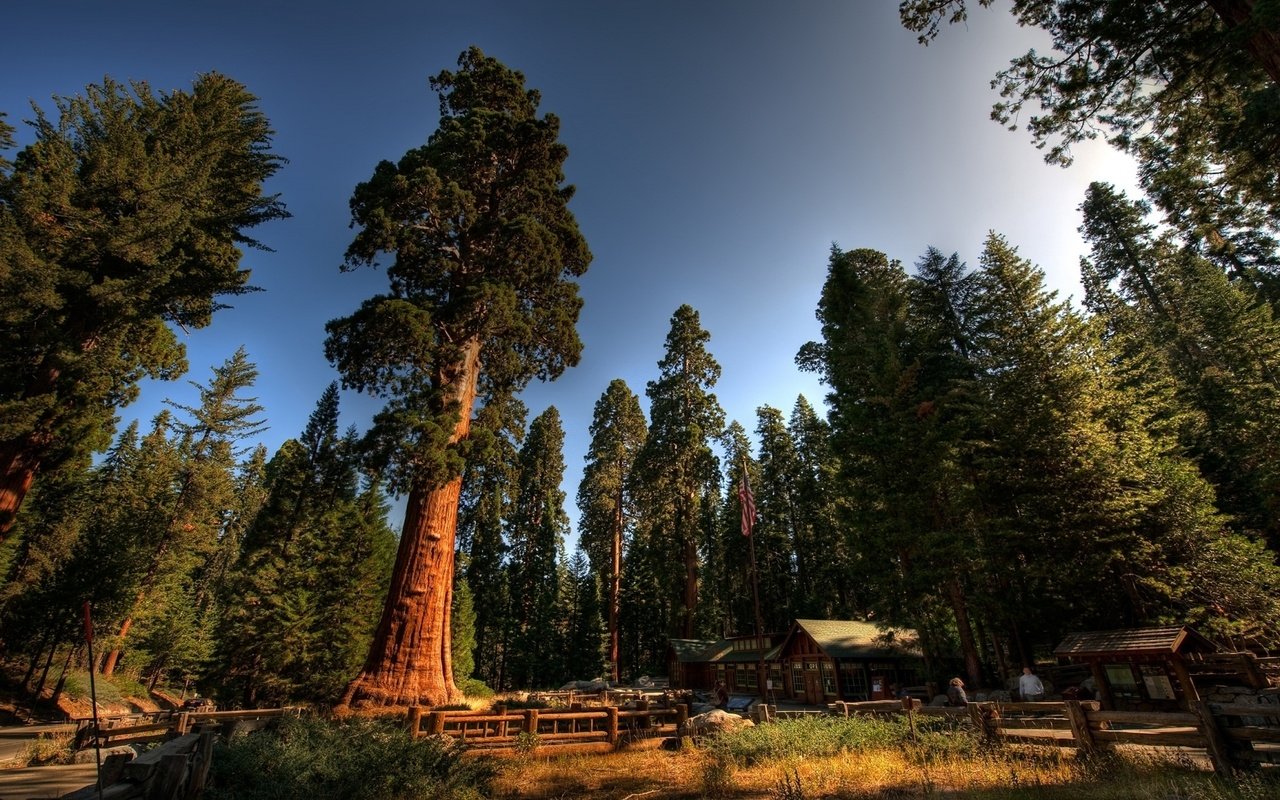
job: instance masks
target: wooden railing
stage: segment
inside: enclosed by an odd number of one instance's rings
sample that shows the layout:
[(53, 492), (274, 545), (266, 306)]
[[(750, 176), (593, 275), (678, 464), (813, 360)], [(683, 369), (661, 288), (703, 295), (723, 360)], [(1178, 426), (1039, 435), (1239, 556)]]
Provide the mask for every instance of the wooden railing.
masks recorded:
[(834, 703), (829, 710), (837, 714), (906, 714), (914, 734), (917, 716), (952, 718), (977, 729), (983, 737), (1000, 742), (1074, 748), (1086, 753), (1122, 745), (1203, 749), (1219, 773), (1229, 773), (1239, 766), (1260, 763), (1280, 764), (1280, 716), (1280, 704), (1227, 704), (1199, 702), (1188, 712), (1105, 711), (1094, 701), (1019, 703), (983, 702), (960, 707), (921, 706), (919, 700)]
[(648, 707), (641, 703), (638, 708), (619, 708), (615, 706), (566, 710), (540, 709), (505, 710), (500, 708), (492, 712), (446, 711), (427, 711), (420, 707), (410, 707), (407, 717), (408, 728), (415, 736), (432, 735), (444, 736), (456, 740), (471, 751), (496, 752), (535, 752), (545, 755), (587, 752), (607, 752), (626, 744), (657, 743), (679, 735), (680, 728), (688, 718), (688, 707), (683, 705)]
[(200, 796), (204, 789), (212, 759), (214, 731), (207, 730), (177, 737), (155, 749), (128, 761), (119, 756), (109, 756), (102, 766), (103, 786), (100, 794), (96, 784), (66, 795), (63, 800), (140, 800), (183, 800)]
[(228, 711), (191, 711), (157, 712), (100, 719), (96, 729), (92, 719), (79, 719), (75, 738), (76, 750), (94, 746), (96, 737), (98, 746), (102, 747), (163, 741), (190, 733), (198, 725), (221, 725), (225, 734), (233, 729), (244, 731), (255, 730), (266, 726), (282, 716), (299, 713), (297, 708), (275, 708)]

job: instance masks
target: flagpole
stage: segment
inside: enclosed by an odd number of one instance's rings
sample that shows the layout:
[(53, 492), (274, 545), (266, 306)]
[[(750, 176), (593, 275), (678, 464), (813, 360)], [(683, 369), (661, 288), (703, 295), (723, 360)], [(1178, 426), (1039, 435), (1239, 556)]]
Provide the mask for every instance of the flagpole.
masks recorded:
[(83, 617), (84, 637), (86, 641), (93, 725), (93, 736), (95, 752), (96, 778), (96, 787), (99, 800), (103, 797), (101, 744), (100, 727), (94, 673), (96, 667), (93, 652), (93, 631), (90, 602), (86, 600), (83, 604)]

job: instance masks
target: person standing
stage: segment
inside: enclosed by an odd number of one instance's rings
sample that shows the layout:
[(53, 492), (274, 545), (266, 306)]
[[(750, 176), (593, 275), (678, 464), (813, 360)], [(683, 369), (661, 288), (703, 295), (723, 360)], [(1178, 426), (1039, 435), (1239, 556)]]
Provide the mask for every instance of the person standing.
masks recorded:
[(1044, 686), (1040, 678), (1033, 672), (1030, 666), (1023, 668), (1023, 673), (1019, 679), (1019, 694), (1024, 702), (1038, 702), (1044, 700), (1045, 694)]

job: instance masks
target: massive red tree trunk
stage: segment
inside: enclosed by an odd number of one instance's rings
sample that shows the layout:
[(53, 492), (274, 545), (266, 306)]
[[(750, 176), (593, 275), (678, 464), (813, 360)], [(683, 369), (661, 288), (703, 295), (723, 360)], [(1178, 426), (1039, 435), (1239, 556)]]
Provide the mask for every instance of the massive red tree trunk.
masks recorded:
[[(436, 705), (460, 698), (452, 671), (450, 624), (457, 516), (462, 480), (461, 475), (441, 485), (416, 484), (410, 491), (391, 586), (364, 668), (349, 686), (340, 704), (346, 706), (364, 701), (379, 705)], [(465, 357), (450, 382), (460, 415), (449, 443), (456, 444), (469, 434), (479, 372), (479, 342), (469, 344)]]
[(24, 498), (32, 486), (39, 463), (38, 457), (34, 454), (40, 452), (27, 444), (25, 438), (0, 444), (0, 544), (6, 539), (16, 520), (18, 511)]

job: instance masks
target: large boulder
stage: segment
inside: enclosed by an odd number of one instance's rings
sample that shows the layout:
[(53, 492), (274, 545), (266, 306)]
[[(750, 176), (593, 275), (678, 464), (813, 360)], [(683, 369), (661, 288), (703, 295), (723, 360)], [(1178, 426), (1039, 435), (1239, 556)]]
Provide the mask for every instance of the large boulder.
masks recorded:
[(719, 709), (714, 710), (691, 717), (686, 721), (680, 735), (689, 736), (713, 736), (723, 732), (748, 727), (753, 727), (754, 723), (750, 720)]

